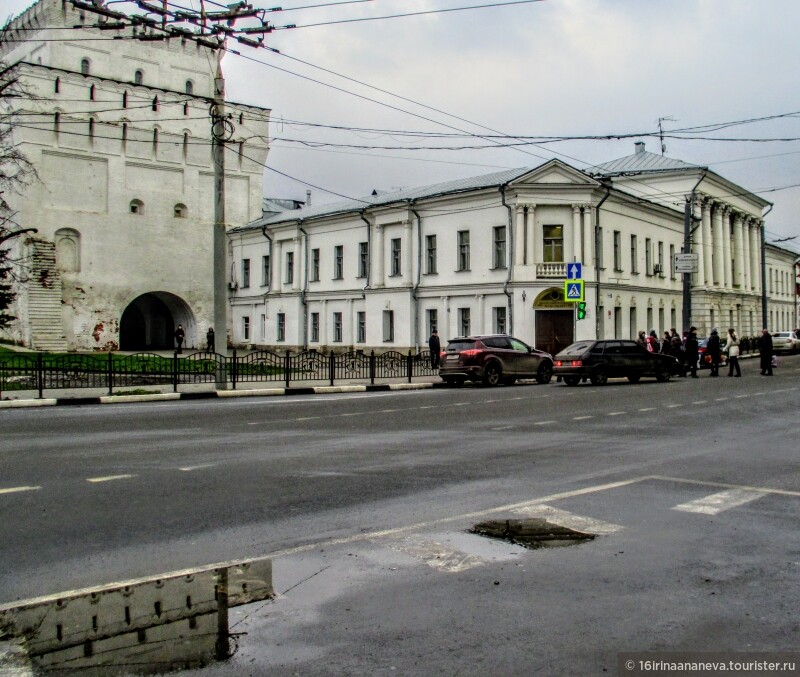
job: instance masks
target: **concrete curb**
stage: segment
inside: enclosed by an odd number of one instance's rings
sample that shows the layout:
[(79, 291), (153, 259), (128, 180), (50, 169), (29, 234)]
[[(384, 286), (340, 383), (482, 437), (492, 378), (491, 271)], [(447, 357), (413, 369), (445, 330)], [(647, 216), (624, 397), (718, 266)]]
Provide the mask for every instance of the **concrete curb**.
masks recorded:
[(369, 392), (416, 390), (430, 389), (444, 385), (439, 383), (425, 383), (379, 384), (299, 387), (262, 389), (207, 391), (183, 393), (165, 393), (138, 395), (129, 395), (48, 399), (14, 400), (0, 400), (0, 409), (30, 407), (133, 403), (224, 398), (261, 397)]

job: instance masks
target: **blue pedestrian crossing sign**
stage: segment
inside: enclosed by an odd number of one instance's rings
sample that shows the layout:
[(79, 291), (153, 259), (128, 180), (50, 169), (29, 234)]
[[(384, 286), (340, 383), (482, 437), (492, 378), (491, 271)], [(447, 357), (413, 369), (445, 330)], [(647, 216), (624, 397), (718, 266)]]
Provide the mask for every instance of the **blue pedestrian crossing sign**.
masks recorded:
[(572, 280), (565, 280), (564, 297), (567, 302), (579, 302), (584, 301), (584, 280), (580, 279), (576, 279)]
[(574, 280), (579, 280), (583, 278), (582, 273), (582, 263), (577, 262), (567, 263), (567, 278)]

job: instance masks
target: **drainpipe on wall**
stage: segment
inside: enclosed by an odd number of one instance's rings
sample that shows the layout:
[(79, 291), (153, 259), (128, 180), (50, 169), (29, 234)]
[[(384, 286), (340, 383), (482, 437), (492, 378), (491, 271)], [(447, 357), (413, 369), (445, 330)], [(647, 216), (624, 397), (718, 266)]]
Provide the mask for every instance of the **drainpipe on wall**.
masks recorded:
[(412, 296), (414, 303), (414, 331), (415, 351), (419, 353), (420, 344), (419, 342), (420, 328), (419, 305), (419, 300), (417, 296), (417, 292), (421, 282), (422, 245), (421, 222), (421, 215), (413, 208), (414, 200), (409, 200), (409, 209), (415, 216), (417, 220), (417, 243), (418, 247), (417, 268), (417, 278), (412, 290)]
[(366, 277), (366, 283), (361, 292), (362, 299), (366, 299), (366, 291), (370, 289), (371, 271), (371, 260), (372, 256), (371, 245), (371, 225), (364, 215), (366, 210), (361, 210), (359, 213), (360, 218), (367, 225), (367, 237), (368, 251)]
[(304, 235), (303, 258), (304, 277), (303, 288), (301, 294), (301, 301), (303, 305), (303, 349), (308, 350), (308, 304), (307, 300), (308, 282), (308, 241), (309, 235), (302, 226), (303, 220), (298, 220), (298, 229)]
[(609, 198), (612, 187), (611, 180), (606, 178), (601, 181), (601, 185), (605, 188), (606, 193), (596, 207), (595, 230), (595, 255), (594, 259), (595, 271), (596, 297), (595, 306), (595, 319), (596, 329), (595, 334), (597, 339), (601, 339), (600, 332), (600, 311), (601, 295), (600, 272), (600, 255), (602, 244), (600, 237), (600, 209), (604, 203)]
[(262, 230), (262, 235), (268, 240), (269, 244), (268, 250), (269, 254), (270, 269), (269, 270), (269, 276), (267, 280), (267, 290), (264, 295), (269, 294), (272, 290), (272, 272), (274, 263), (273, 258), (273, 240), (271, 236), (267, 233), (267, 227), (263, 225)]
[(775, 205), (770, 205), (766, 212), (762, 215), (761, 236), (761, 274), (762, 296), (762, 328), (768, 328), (768, 310), (767, 297), (766, 274), (766, 250), (765, 227), (765, 221), (766, 217), (772, 210)]
[(507, 333), (513, 335), (514, 333), (514, 317), (512, 292), (509, 291), (509, 287), (512, 277), (515, 258), (515, 249), (513, 215), (511, 206), (507, 204), (505, 193), (508, 183), (500, 185), (500, 189), (502, 205), (508, 210), (508, 234), (509, 250), (507, 256), (509, 257), (508, 266), (508, 273), (504, 284), (503, 291), (507, 298), (508, 314), (508, 322)]

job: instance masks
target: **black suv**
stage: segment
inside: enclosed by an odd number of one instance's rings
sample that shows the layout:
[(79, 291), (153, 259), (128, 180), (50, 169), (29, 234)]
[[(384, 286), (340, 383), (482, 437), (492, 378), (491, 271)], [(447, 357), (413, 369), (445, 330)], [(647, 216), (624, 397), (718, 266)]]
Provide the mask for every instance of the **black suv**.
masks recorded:
[(506, 335), (488, 335), (481, 336), (458, 337), (449, 341), (447, 347), (441, 354), (440, 375), (445, 382), (454, 385), (461, 385), (467, 379), (484, 383), (489, 386), (495, 386), (501, 384), (511, 385), (518, 379), (535, 378), (539, 384), (550, 383), (553, 371), (553, 359), (551, 355), (529, 346), (519, 339)]
[(673, 374), (680, 373), (680, 364), (674, 356), (657, 353), (651, 353), (644, 347), (631, 340), (590, 340), (573, 343), (555, 356), (554, 373), (562, 378), (568, 386), (573, 386), (588, 378), (595, 385), (605, 384), (610, 377), (626, 377), (632, 383), (638, 382), (642, 376), (653, 376), (659, 381), (668, 381)]

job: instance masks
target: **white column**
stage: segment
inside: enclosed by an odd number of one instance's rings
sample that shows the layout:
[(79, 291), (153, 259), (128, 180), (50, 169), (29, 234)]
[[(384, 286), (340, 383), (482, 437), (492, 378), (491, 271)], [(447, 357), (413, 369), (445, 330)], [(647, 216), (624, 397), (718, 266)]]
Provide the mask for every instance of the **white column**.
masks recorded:
[(293, 238), (294, 264), (294, 273), (293, 278), (292, 291), (299, 291), (301, 287), (301, 281), (304, 271), (303, 271), (302, 248), (302, 238), (299, 236)]
[(582, 260), (582, 226), (581, 205), (575, 204), (573, 208), (572, 240), (573, 244), (571, 248), (571, 254), (569, 258), (564, 257), (568, 263), (574, 260), (581, 262)]
[(737, 212), (734, 216), (734, 253), (733, 260), (734, 266), (732, 283), (735, 286), (743, 288), (743, 271), (744, 267), (743, 252), (742, 214)]
[(523, 204), (517, 204), (515, 210), (514, 253), (514, 261), (515, 265), (524, 265), (526, 262), (526, 245), (524, 227), (524, 219), (525, 217)]
[(413, 260), (412, 222), (409, 220), (404, 222), (403, 241), (401, 253), (404, 259), (402, 265), (404, 280), (404, 286), (409, 287), (413, 285), (413, 270), (412, 266)]
[(731, 213), (730, 207), (725, 206), (723, 210), (722, 220), (723, 242), (723, 260), (724, 282), (723, 286), (727, 289), (732, 287), (732, 282), (731, 221), (730, 217)]
[(715, 286), (723, 286), (724, 275), (723, 252), (722, 204), (718, 203), (714, 203), (714, 207), (712, 215), (713, 241), (713, 281)]
[(756, 220), (751, 218), (749, 222), (750, 256), (750, 278), (751, 290), (760, 291), (761, 280), (760, 271), (760, 250), (759, 235)]
[(383, 288), (385, 284), (384, 259), (384, 227), (381, 225), (375, 225), (375, 251), (370, 253), (374, 266), (374, 276), (370, 283), (373, 288)]
[(749, 218), (745, 214), (742, 219), (742, 268), (741, 266), (742, 275), (741, 286), (743, 291), (750, 291), (750, 247), (749, 224)]
[(481, 294), (477, 295), (477, 325), (473, 330), (474, 334), (476, 329), (478, 331), (476, 332), (489, 334), (494, 332), (493, 328), (487, 325), (485, 314), (485, 295)]
[(583, 214), (583, 235), (584, 239), (583, 250), (583, 267), (594, 266), (594, 259), (593, 255), (595, 242), (594, 243), (595, 232), (594, 234), (593, 207), (589, 204), (585, 204)]
[(528, 244), (527, 248), (528, 262), (529, 265), (536, 265), (539, 256), (536, 244), (537, 240), (535, 218), (535, 212), (536, 204), (532, 203), (527, 203), (527, 232)]
[(320, 304), (320, 325), (319, 332), (320, 344), (325, 345), (330, 345), (331, 341), (331, 338), (328, 333), (328, 327), (329, 323), (328, 318), (328, 300), (322, 300)]
[[(697, 254), (698, 264), (698, 271), (694, 283), (702, 287), (705, 283), (705, 261), (704, 257), (705, 243), (702, 220), (698, 223), (696, 221), (702, 218), (701, 207), (696, 201), (692, 206), (692, 227), (694, 235), (694, 240), (692, 252)], [(669, 265), (672, 266), (672, 261)]]
[(704, 199), (702, 203), (702, 220), (703, 240), (704, 244), (703, 251), (699, 253), (703, 257), (705, 272), (705, 285), (712, 286), (715, 278), (712, 253), (715, 242), (712, 237), (711, 216), (712, 202), (708, 199)]
[(275, 260), (270, 262), (271, 272), (274, 282), (273, 286), (271, 287), (273, 291), (279, 291), (282, 289), (283, 281), (285, 278), (285, 264), (282, 244), (281, 240), (274, 240), (273, 252), (273, 256)]

